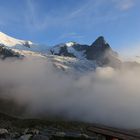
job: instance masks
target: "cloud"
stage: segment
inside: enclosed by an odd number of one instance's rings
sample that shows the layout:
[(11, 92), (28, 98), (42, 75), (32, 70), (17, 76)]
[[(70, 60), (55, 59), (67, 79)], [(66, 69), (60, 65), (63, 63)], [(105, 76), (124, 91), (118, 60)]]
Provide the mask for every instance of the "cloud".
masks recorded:
[(16, 101), (18, 104), (26, 106), (26, 115), (37, 116), (58, 116), (67, 119), (74, 120), (78, 120), (88, 122), (100, 123), (103, 124), (121, 128), (140, 128), (140, 111), (139, 113), (140, 103), (139, 101), (140, 95), (139, 96), (140, 89), (139, 85), (140, 81), (140, 67), (130, 68), (123, 68), (119, 70), (116, 70), (110, 67), (105, 67), (103, 68), (99, 67), (94, 71), (89, 72), (79, 76), (57, 70), (53, 67), (52, 63), (45, 59), (27, 58), (23, 60), (13, 61), (10, 60), (0, 61), (1, 68), (0, 71), (0, 85), (1, 89), (0, 96), (2, 98), (7, 98)]
[[(79, 25), (79, 23), (82, 23), (82, 26), (86, 28), (95, 25), (100, 23), (107, 22), (115, 21), (119, 19), (124, 17), (124, 15), (117, 12), (113, 8), (113, 6), (118, 7), (119, 7), (119, 11), (121, 9), (127, 9), (131, 7), (133, 3), (132, 0), (117, 0), (119, 1), (113, 0), (113, 5), (111, 4), (112, 0), (109, 0), (107, 3), (106, 0), (89, 0), (80, 2), (76, 5), (72, 7), (70, 7), (67, 5), (66, 4), (67, 8), (60, 7), (56, 7), (58, 8), (54, 10), (55, 9), (49, 10), (51, 9), (45, 9), (45, 11), (39, 10), (41, 9), (41, 5), (34, 0), (26, 0), (27, 2), (26, 4), (27, 8), (27, 12), (25, 12), (25, 15), (26, 23), (29, 28), (29, 30), (33, 29), (34, 30), (40, 31), (42, 30), (46, 30), (49, 28), (54, 28), (59, 26), (61, 28), (70, 27), (74, 27)], [(89, 24), (90, 22), (90, 26)]]
[[(95, 25), (105, 23), (112, 22), (124, 17), (123, 13), (117, 12), (121, 10), (127, 10), (133, 7), (135, 3), (134, 4), (135, 0), (108, 0), (110, 1), (102, 0), (85, 0), (81, 1), (76, 4), (71, 6), (66, 4), (65, 7), (68, 7), (64, 9), (64, 5), (60, 5), (60, 7), (54, 7), (49, 9), (46, 5), (46, 9), (43, 8), (43, 3), (39, 1), (31, 0), (24, 0), (26, 1), (22, 2), (18, 9), (14, 8), (14, 6), (10, 7), (6, 5), (6, 7), (2, 6), (1, 7), (0, 13), (1, 21), (1, 26), (5, 24), (6, 28), (9, 25), (17, 26), (21, 29), (25, 29), (29, 32), (33, 32), (34, 31), (38, 32), (48, 30), (51, 28), (58, 28), (58, 27), (63, 30), (78, 27), (76, 28), (81, 27), (86, 29), (95, 27), (93, 26)], [(51, 5), (53, 3), (46, 2), (45, 0), (45, 4), (49, 4)], [(79, 26), (79, 23), (83, 23), (81, 24)], [(118, 11), (115, 10), (117, 9)]]
[[(81, 22), (85, 23), (88, 27), (90, 22), (90, 25), (96, 25), (96, 24), (112, 22), (116, 21), (121, 18), (121, 19), (125, 17), (124, 13), (120, 13), (120, 6), (122, 6), (123, 8), (127, 8), (131, 6), (132, 6), (132, 2), (127, 2), (127, 6), (125, 0), (112, 0), (114, 1), (110, 0), (106, 1), (106, 0), (88, 0), (84, 2), (86, 3), (82, 3), (77, 6), (74, 11), (70, 13), (68, 17), (72, 20), (79, 20)], [(119, 7), (119, 10), (118, 8), (116, 12), (116, 9), (113, 7)], [(123, 6), (122, 5), (123, 3)]]
[(127, 57), (128, 58), (132, 58), (136, 56), (139, 56), (140, 48), (140, 42), (138, 41), (133, 42), (129, 43), (121, 44), (122, 47), (120, 53), (121, 55)]
[(134, 6), (136, 1), (134, 0), (113, 0), (113, 1), (116, 5), (117, 8), (123, 11), (126, 11), (130, 9)]

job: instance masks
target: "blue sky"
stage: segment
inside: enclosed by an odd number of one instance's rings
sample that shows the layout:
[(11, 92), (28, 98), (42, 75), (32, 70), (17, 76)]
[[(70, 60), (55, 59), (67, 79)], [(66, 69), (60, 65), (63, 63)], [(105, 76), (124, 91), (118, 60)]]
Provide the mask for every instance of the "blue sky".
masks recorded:
[(5, 33), (17, 38), (30, 40), (37, 43), (52, 45), (63, 42), (74, 41), (81, 43), (87, 44), (91, 44), (98, 36), (103, 35), (106, 39), (111, 45), (113, 49), (117, 51), (130, 54), (133, 53), (137, 55), (140, 50), (140, 0), (0, 0), (0, 30)]

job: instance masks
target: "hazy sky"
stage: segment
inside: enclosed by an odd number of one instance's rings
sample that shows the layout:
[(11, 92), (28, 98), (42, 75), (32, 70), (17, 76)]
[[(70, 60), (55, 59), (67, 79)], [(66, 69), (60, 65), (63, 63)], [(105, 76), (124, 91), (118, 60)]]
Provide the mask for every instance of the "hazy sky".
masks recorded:
[(32, 40), (33, 42), (46, 44), (53, 45), (62, 42), (73, 41), (90, 44), (100, 35), (103, 35), (115, 50), (125, 53), (133, 53), (137, 55), (140, 50), (140, 0), (0, 0), (0, 30), (16, 38)]

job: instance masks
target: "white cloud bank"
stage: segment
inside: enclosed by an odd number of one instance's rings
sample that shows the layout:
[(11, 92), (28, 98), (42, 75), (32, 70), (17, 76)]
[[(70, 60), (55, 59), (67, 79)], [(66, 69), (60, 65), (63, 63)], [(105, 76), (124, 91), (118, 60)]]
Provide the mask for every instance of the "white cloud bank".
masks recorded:
[(140, 101), (139, 103), (140, 95), (140, 69), (139, 67), (116, 70), (112, 68), (108, 67), (104, 68), (97, 68), (96, 72), (91, 72), (87, 73), (80, 77), (76, 77), (72, 75), (57, 71), (52, 65), (46, 62), (46, 60), (39, 60), (17, 61), (11, 62), (7, 61), (0, 61), (0, 76), (1, 98), (6, 98), (14, 100), (22, 105), (27, 105), (27, 113), (36, 115), (40, 114), (45, 116), (50, 115), (64, 117), (67, 119), (77, 120), (90, 122), (99, 123), (116, 127), (127, 128), (140, 128)]

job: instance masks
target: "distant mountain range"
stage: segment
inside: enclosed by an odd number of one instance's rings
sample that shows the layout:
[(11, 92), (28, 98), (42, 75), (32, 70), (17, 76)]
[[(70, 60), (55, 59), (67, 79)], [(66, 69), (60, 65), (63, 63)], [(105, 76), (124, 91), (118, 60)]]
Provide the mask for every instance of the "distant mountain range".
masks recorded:
[(14, 57), (18, 58), (31, 57), (46, 58), (46, 61), (51, 61), (56, 67), (61, 69), (70, 71), (77, 70), (82, 72), (85, 71), (89, 70), (93, 70), (98, 66), (110, 66), (116, 68), (117, 68), (121, 67), (123, 62), (120, 59), (117, 52), (115, 52), (105, 40), (103, 36), (98, 37), (91, 45), (80, 44), (75, 42), (71, 42), (60, 44), (50, 47), (46, 45), (44, 45), (36, 44), (30, 41), (16, 39), (5, 34), (1, 32), (0, 33), (0, 56), (2, 59), (6, 59), (8, 57)]

